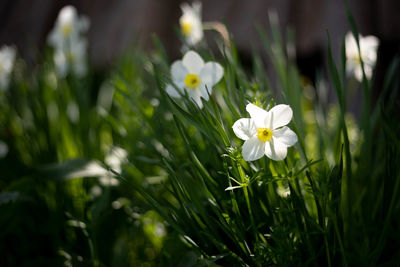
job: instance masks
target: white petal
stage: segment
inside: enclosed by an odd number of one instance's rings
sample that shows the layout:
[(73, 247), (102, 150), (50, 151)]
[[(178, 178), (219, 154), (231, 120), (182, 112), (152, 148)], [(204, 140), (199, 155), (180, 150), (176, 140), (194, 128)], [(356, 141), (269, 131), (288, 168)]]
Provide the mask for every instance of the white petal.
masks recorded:
[(273, 107), (268, 113), (270, 113), (270, 121), (265, 123), (270, 126), (269, 127), (273, 129), (283, 126), (288, 124), (292, 118), (293, 114), (293, 112), (289, 105), (280, 104)]
[(180, 5), (183, 15), (184, 16), (188, 16), (192, 17), (197, 16), (196, 11), (187, 3), (183, 3)]
[(348, 32), (345, 37), (346, 55), (347, 58), (350, 59), (358, 55), (358, 50), (356, 41), (352, 33), (350, 32)]
[[(202, 29), (194, 29), (192, 34), (187, 37), (186, 38), (187, 43), (191, 46), (193, 46), (200, 42), (203, 38), (203, 33)], [(195, 27), (194, 25), (193, 27)]]
[(182, 82), (185, 78), (188, 73), (188, 71), (184, 65), (183, 64), (181, 60), (178, 60), (174, 62), (173, 63), (171, 66), (171, 76), (174, 82), (178, 81)]
[(201, 13), (202, 9), (202, 3), (199, 1), (194, 1), (192, 4), (192, 8), (195, 14), (200, 18), (202, 11)]
[(207, 87), (206, 85), (202, 83), (202, 84), (197, 87), (197, 91), (198, 89), (202, 98), (203, 96), (203, 98), (208, 101), (209, 99), (209, 95), (213, 94), (212, 93), (212, 88)]
[(69, 23), (74, 22), (77, 16), (77, 12), (76, 8), (70, 5), (63, 7), (60, 11), (58, 17), (58, 21), (61, 23)]
[(220, 81), (222, 77), (224, 72), (222, 66), (219, 64), (215, 62), (207, 62), (201, 70), (199, 76), (201, 81), (206, 85), (208, 89), (211, 89), (214, 85)]
[(271, 159), (277, 161), (283, 160), (286, 157), (287, 153), (287, 146), (275, 138), (273, 137), (271, 141), (272, 142), (266, 142), (265, 149), (265, 154)]
[(258, 128), (266, 128), (265, 121), (268, 115), (268, 112), (255, 105), (251, 103), (249, 103), (246, 107), (247, 112), (249, 113), (254, 122)]
[(363, 49), (368, 50), (374, 50), (378, 47), (379, 43), (379, 39), (377, 37), (370, 35), (368, 36), (367, 36), (360, 38), (360, 47), (363, 51)]
[(273, 130), (273, 136), (281, 143), (282, 143), (287, 146), (293, 146), (298, 140), (297, 135), (289, 128), (285, 126), (281, 128), (276, 130)]
[[(354, 75), (356, 79), (360, 82), (362, 82), (363, 76), (362, 70), (361, 66), (357, 66), (354, 70)], [(367, 74), (366, 72), (367, 79), (368, 78), (369, 78)], [(364, 67), (366, 67), (365, 65)]]
[(242, 147), (242, 154), (245, 161), (252, 161), (256, 160), (260, 158), (264, 155), (265, 147), (265, 143), (259, 140), (258, 137), (253, 137), (245, 141)]
[(168, 84), (165, 90), (166, 90), (167, 93), (172, 97), (176, 98), (180, 98), (181, 96), (175, 87), (169, 84)]
[(90, 26), (90, 21), (89, 17), (83, 15), (82, 14), (77, 22), (77, 26), (80, 32), (84, 32), (88, 31), (88, 30)]
[(244, 118), (237, 120), (232, 127), (232, 128), (234, 132), (237, 137), (243, 140), (247, 140), (254, 136), (256, 134), (257, 130), (257, 129), (252, 119), (248, 118)]
[(188, 51), (184, 56), (182, 60), (183, 65), (185, 66), (189, 73), (195, 74), (199, 74), (204, 65), (204, 62), (202, 58), (196, 52), (192, 51)]
[(365, 65), (364, 68), (365, 74), (367, 78), (367, 79), (371, 79), (373, 74), (373, 68), (371, 66), (367, 65)]
[(189, 97), (195, 102), (196, 102), (200, 109), (201, 108), (203, 107), (203, 104), (199, 93), (194, 91), (189, 93)]

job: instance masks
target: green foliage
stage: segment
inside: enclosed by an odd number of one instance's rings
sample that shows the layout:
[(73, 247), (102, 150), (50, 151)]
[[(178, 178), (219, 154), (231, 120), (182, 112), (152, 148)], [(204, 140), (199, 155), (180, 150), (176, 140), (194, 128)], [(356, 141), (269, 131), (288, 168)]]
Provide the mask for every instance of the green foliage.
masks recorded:
[[(125, 54), (111, 72), (104, 76), (92, 73), (81, 79), (70, 75), (65, 78), (57, 78), (48, 58), (31, 74), (20, 60), (17, 64), (10, 89), (0, 92), (0, 138), (9, 146), (9, 152), (0, 162), (3, 171), (0, 183), (0, 249), (3, 255), (0, 260), (1, 266), (230, 266), (342, 266), (395, 265), (400, 259), (398, 228), (399, 222), (400, 144), (397, 135), (400, 131), (397, 117), (399, 78), (395, 75), (400, 61), (395, 59), (387, 75), (382, 93), (375, 106), (370, 105), (370, 86), (364, 73), (363, 90), (364, 107), (358, 123), (346, 110), (347, 94), (344, 42), (342, 46), (342, 58), (335, 62), (328, 37), (328, 62), (332, 89), (336, 92), (338, 104), (327, 104), (322, 97), (325, 81), (322, 77), (313, 84), (304, 84), (287, 48), (293, 46), (291, 34), (284, 41), (272, 16), (271, 35), (259, 31), (274, 73), (267, 76), (262, 60), (254, 54), (252, 69), (243, 69), (233, 42), (219, 45), (220, 51), (214, 55), (205, 47), (198, 51), (206, 61), (217, 59), (224, 68), (224, 78), (214, 89), (209, 101), (204, 101), (202, 109), (186, 95), (179, 99), (171, 98), (164, 90), (170, 81), (169, 61), (160, 42), (155, 38), (157, 50), (148, 55), (136, 47), (130, 54)], [(268, 110), (278, 103), (290, 104), (295, 114), (290, 126), (299, 138), (298, 144), (289, 149), (287, 159), (278, 162), (265, 158), (252, 162), (244, 161), (241, 154), (241, 141), (235, 137), (231, 127), (236, 120), (248, 116), (244, 108), (248, 102), (256, 102)], [(126, 159), (122, 156), (116, 164), (108, 159), (116, 145), (128, 151)], [(357, 30), (350, 17), (352, 30), (357, 37)]]

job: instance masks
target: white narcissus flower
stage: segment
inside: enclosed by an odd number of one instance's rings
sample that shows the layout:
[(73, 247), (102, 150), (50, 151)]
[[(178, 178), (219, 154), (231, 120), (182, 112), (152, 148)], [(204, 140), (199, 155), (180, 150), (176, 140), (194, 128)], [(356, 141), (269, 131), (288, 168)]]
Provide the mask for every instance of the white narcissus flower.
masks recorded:
[(242, 154), (245, 161), (253, 161), (258, 159), (265, 155), (275, 161), (283, 160), (287, 154), (287, 148), (294, 145), (297, 141), (297, 135), (290, 129), (286, 125), (292, 120), (293, 112), (289, 105), (282, 104), (274, 106), (271, 110), (267, 111), (251, 103), (246, 106), (246, 109), (249, 113), (251, 118), (243, 118), (236, 121), (232, 127), (237, 137), (245, 141), (242, 148)]
[(89, 26), (89, 19), (85, 16), (78, 16), (77, 11), (74, 7), (69, 5), (62, 8), (59, 13), (54, 27), (48, 37), (48, 43), (57, 49), (66, 49), (70, 42), (80, 38), (80, 35), (88, 30)]
[(203, 36), (203, 31), (201, 17), (201, 2), (196, 1), (191, 6), (186, 3), (181, 4), (182, 13), (183, 13), (179, 20), (182, 34), (184, 35), (186, 40), (188, 44), (192, 46), (197, 44), (198, 42), (202, 40)]
[(81, 35), (86, 33), (89, 27), (89, 19), (84, 16), (78, 16), (76, 9), (72, 6), (66, 6), (61, 9), (54, 27), (48, 37), (48, 42), (54, 49), (54, 56), (53, 56), (56, 67), (57, 73), (60, 77), (65, 77), (70, 70), (78, 76), (82, 76), (86, 74), (87, 70), (86, 58), (87, 52), (87, 40)]
[(4, 90), (8, 89), (9, 84), (10, 80), (10, 76), (13, 68), (16, 54), (16, 52), (14, 48), (9, 46), (3, 46), (0, 50), (0, 90)]
[(172, 81), (175, 86), (170, 84), (166, 86), (166, 91), (171, 97), (180, 98), (182, 93), (183, 95), (185, 90), (189, 97), (193, 99), (199, 106), (201, 109), (202, 105), (201, 97), (207, 101), (212, 92), (212, 87), (220, 81), (224, 73), (222, 66), (215, 62), (210, 62), (204, 63), (203, 59), (194, 51), (188, 51), (184, 56), (182, 60), (175, 61), (171, 66), (171, 71)]
[(346, 51), (347, 65), (346, 63), (347, 72), (354, 75), (358, 81), (362, 81), (362, 76), (361, 59), (364, 63), (364, 68), (366, 76), (369, 80), (372, 76), (373, 70), (376, 60), (377, 56), (377, 48), (379, 44), (379, 39), (374, 36), (366, 36), (364, 37), (359, 34), (360, 55), (358, 52), (357, 44), (353, 34), (349, 32), (347, 33), (345, 39)]

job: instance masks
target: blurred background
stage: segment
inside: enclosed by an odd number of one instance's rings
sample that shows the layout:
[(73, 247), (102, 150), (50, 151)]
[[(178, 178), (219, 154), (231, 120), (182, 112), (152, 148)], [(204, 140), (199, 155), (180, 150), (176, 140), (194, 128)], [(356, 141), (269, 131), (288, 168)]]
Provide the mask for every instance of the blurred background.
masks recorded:
[[(15, 44), (21, 56), (30, 62), (37, 60), (40, 50), (45, 44), (46, 37), (53, 25), (59, 11), (62, 7), (69, 4), (75, 6), (80, 14), (85, 14), (90, 18), (91, 24), (88, 36), (90, 45), (90, 58), (97, 68), (101, 68), (112, 62), (126, 49), (132, 44), (140, 43), (150, 49), (152, 45), (151, 35), (157, 34), (172, 56), (177, 56), (179, 51), (180, 43), (174, 31), (177, 27), (179, 17), (181, 13), (179, 6), (183, 1), (173, 0), (162, 1), (156, 0), (119, 0), (115, 1), (99, 0), (95, 1), (85, 0), (74, 1), (56, 0), (27, 1), (21, 0), (1, 0), (0, 5), (0, 44)], [(283, 29), (291, 26), (295, 30), (297, 56), (300, 68), (307, 69), (306, 65), (318, 67), (324, 61), (327, 44), (326, 29), (329, 29), (333, 43), (333, 48), (338, 47), (342, 37), (348, 30), (348, 25), (345, 14), (344, 1), (328, 0), (323, 1), (315, 0), (301, 0), (297, 1), (283, 0), (250, 0), (245, 2), (237, 0), (223, 0), (219, 1), (203, 0), (203, 21), (221, 21), (225, 23), (244, 58), (254, 50), (262, 53), (262, 45), (254, 25), (259, 25), (266, 28), (268, 20), (267, 14), (269, 10), (276, 10)], [(354, 16), (360, 32), (364, 35), (375, 35), (381, 40), (381, 44), (392, 54), (397, 52), (400, 38), (400, 2), (396, 0), (349, 0), (348, 4)]]

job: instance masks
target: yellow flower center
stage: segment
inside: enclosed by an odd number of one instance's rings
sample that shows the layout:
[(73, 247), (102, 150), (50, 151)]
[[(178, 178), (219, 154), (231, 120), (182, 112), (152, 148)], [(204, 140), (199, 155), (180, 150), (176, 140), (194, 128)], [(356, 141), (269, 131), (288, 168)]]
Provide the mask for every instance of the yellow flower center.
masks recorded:
[(62, 36), (63, 34), (66, 37), (70, 35), (72, 31), (72, 26), (69, 24), (65, 24), (67, 25), (63, 25), (61, 29)]
[(200, 81), (199, 77), (195, 74), (187, 74), (184, 80), (185, 85), (190, 88), (195, 88), (199, 85)]
[(355, 57), (354, 55), (354, 60), (357, 66), (361, 66), (361, 58), (359, 54), (358, 53)]
[(188, 22), (183, 21), (179, 24), (181, 24), (181, 30), (183, 34), (183, 35), (188, 36), (191, 34), (192, 30), (192, 24)]
[(263, 142), (270, 141), (272, 137), (272, 130), (267, 128), (258, 128), (257, 131), (257, 135), (258, 139), (262, 141)]

